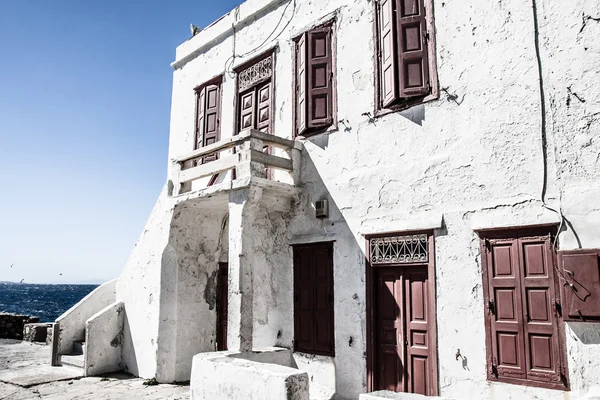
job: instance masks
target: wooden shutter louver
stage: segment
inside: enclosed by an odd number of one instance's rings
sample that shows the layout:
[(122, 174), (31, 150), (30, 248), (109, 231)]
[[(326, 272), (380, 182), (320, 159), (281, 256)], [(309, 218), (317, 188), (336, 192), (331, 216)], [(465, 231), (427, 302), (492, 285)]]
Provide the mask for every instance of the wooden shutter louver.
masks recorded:
[(399, 97), (404, 98), (427, 95), (429, 92), (429, 72), (427, 36), (427, 24), (425, 12), (424, 0), (397, 0), (398, 2), (396, 13), (397, 19), (397, 39), (398, 67), (400, 71), (399, 90)]
[(525, 367), (525, 359), (523, 314), (521, 304), (521, 282), (519, 272), (518, 240), (508, 240), (491, 243), (488, 254), (488, 270), (489, 294), (485, 296), (487, 315), (490, 319), (492, 354), (491, 373), (499, 377), (526, 378)]
[(201, 88), (197, 93), (197, 106), (196, 110), (197, 114), (196, 131), (196, 135), (195, 148), (193, 149), (198, 149), (202, 147), (204, 138), (204, 132), (205, 110), (206, 88)]
[(600, 249), (585, 249), (583, 250), (572, 250), (559, 252), (559, 269), (563, 270), (561, 282), (563, 305), (563, 316), (565, 320), (574, 321), (587, 321), (591, 320), (596, 321), (600, 320)]
[(333, 124), (333, 69), (332, 46), (332, 27), (328, 26), (316, 28), (301, 35), (296, 41), (296, 126), (298, 136), (310, 130), (325, 128)]
[(379, 5), (378, 10), (378, 17), (380, 48), (379, 47), (380, 69), (380, 87), (383, 106), (387, 107), (397, 99), (397, 70), (395, 52), (395, 23), (394, 4), (395, 0), (382, 0)]
[(488, 362), (488, 379), (547, 387), (564, 388), (567, 379), (563, 376), (558, 314), (556, 307), (557, 288), (555, 283), (553, 254), (550, 236), (528, 236), (499, 239), (484, 239), (484, 279), (485, 295)]
[(307, 59), (308, 79), (308, 128), (316, 128), (328, 126), (332, 124), (332, 83), (333, 79), (332, 72), (331, 39), (331, 27), (325, 27), (308, 32), (308, 55)]
[[(220, 85), (213, 84), (208, 86), (204, 89), (205, 93), (204, 129), (203, 136), (203, 141), (202, 143), (203, 147), (216, 143), (219, 139), (220, 127), (220, 112), (221, 96)], [(216, 153), (212, 155), (203, 158), (203, 163), (214, 161), (219, 157)]]
[(306, 95), (307, 84), (306, 75), (306, 60), (307, 56), (306, 37), (306, 32), (299, 39), (296, 46), (296, 61), (297, 65), (296, 76), (296, 111), (297, 115), (296, 117), (298, 134), (303, 133), (307, 127), (307, 118)]
[[(194, 149), (198, 149), (216, 142), (220, 139), (220, 123), (221, 101), (221, 79), (219, 78), (196, 89), (196, 124)], [(193, 167), (199, 163), (205, 163), (218, 159), (218, 154), (214, 154), (193, 162)]]

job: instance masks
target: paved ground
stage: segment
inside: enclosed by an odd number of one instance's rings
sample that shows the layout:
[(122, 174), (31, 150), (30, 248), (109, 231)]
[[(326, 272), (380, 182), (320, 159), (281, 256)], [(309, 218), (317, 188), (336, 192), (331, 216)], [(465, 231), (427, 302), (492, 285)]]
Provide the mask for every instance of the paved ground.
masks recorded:
[(0, 339), (0, 400), (23, 400), (34, 399), (57, 400), (82, 400), (101, 399), (124, 400), (136, 399), (147, 400), (180, 400), (189, 399), (189, 386), (165, 385), (147, 386), (143, 385), (144, 380), (123, 374), (114, 374), (104, 377), (82, 378), (82, 369), (67, 367), (51, 367), (49, 363), (51, 350), (49, 346), (12, 340)]

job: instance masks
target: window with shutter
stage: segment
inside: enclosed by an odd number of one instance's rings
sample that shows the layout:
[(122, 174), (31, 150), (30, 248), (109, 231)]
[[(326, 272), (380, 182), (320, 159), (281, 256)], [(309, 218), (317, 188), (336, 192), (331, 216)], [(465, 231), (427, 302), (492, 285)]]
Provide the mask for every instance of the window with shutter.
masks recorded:
[(273, 54), (270, 52), (237, 68), (238, 80), (237, 111), (237, 132), (250, 128), (273, 134), (273, 85), (272, 81), (273, 69)]
[(333, 21), (327, 24), (313, 29), (304, 33), (295, 39), (295, 121), (296, 135), (307, 135), (321, 132), (334, 124), (334, 84), (333, 47), (332, 43)]
[(555, 276), (554, 252), (552, 248), (550, 235), (538, 236), (523, 235), (512, 232), (493, 232), (493, 238), (482, 238), (482, 256), (488, 363), (488, 379), (510, 383), (559, 389), (567, 389), (567, 379), (564, 373), (565, 369), (564, 345), (561, 341), (560, 318), (556, 305), (558, 300), (558, 288)]
[(294, 328), (295, 334), (294, 345), (296, 351), (319, 355), (334, 356), (333, 301), (333, 243), (320, 243), (319, 244), (299, 245), (294, 247)]
[[(220, 120), (221, 98), (221, 90), (222, 76), (210, 82), (202, 85), (196, 89), (196, 113), (195, 150), (216, 142), (220, 140)], [(218, 158), (218, 154), (214, 154), (203, 158), (202, 163), (213, 161)]]
[(397, 110), (438, 97), (437, 88), (437, 74), (435, 70), (432, 0), (381, 0), (375, 4), (377, 16), (376, 21), (377, 26), (378, 64), (376, 99), (377, 109), (386, 108)]

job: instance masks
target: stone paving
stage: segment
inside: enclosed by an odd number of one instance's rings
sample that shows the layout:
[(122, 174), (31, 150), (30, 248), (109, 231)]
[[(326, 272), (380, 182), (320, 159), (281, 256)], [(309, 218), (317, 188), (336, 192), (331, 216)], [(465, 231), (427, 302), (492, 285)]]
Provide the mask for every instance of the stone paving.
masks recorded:
[(152, 386), (144, 386), (144, 379), (136, 378), (121, 373), (111, 374), (104, 377), (82, 377), (82, 370), (69, 367), (51, 367), (49, 363), (51, 350), (49, 346), (13, 340), (0, 339), (0, 400), (24, 400), (33, 399), (56, 400), (81, 400), (102, 399), (125, 400), (135, 399), (148, 400), (180, 400), (189, 399), (189, 386), (164, 384)]

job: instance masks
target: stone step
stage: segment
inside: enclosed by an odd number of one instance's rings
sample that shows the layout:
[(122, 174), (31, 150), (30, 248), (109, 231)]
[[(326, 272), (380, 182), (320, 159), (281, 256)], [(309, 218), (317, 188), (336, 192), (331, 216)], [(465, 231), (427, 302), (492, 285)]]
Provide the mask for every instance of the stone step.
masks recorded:
[(62, 355), (61, 358), (61, 363), (63, 366), (67, 366), (79, 368), (83, 369), (84, 367), (84, 358), (83, 354), (79, 354), (81, 355)]
[(334, 398), (334, 393), (332, 390), (325, 387), (317, 384), (311, 383), (310, 386), (310, 400), (330, 400)]

